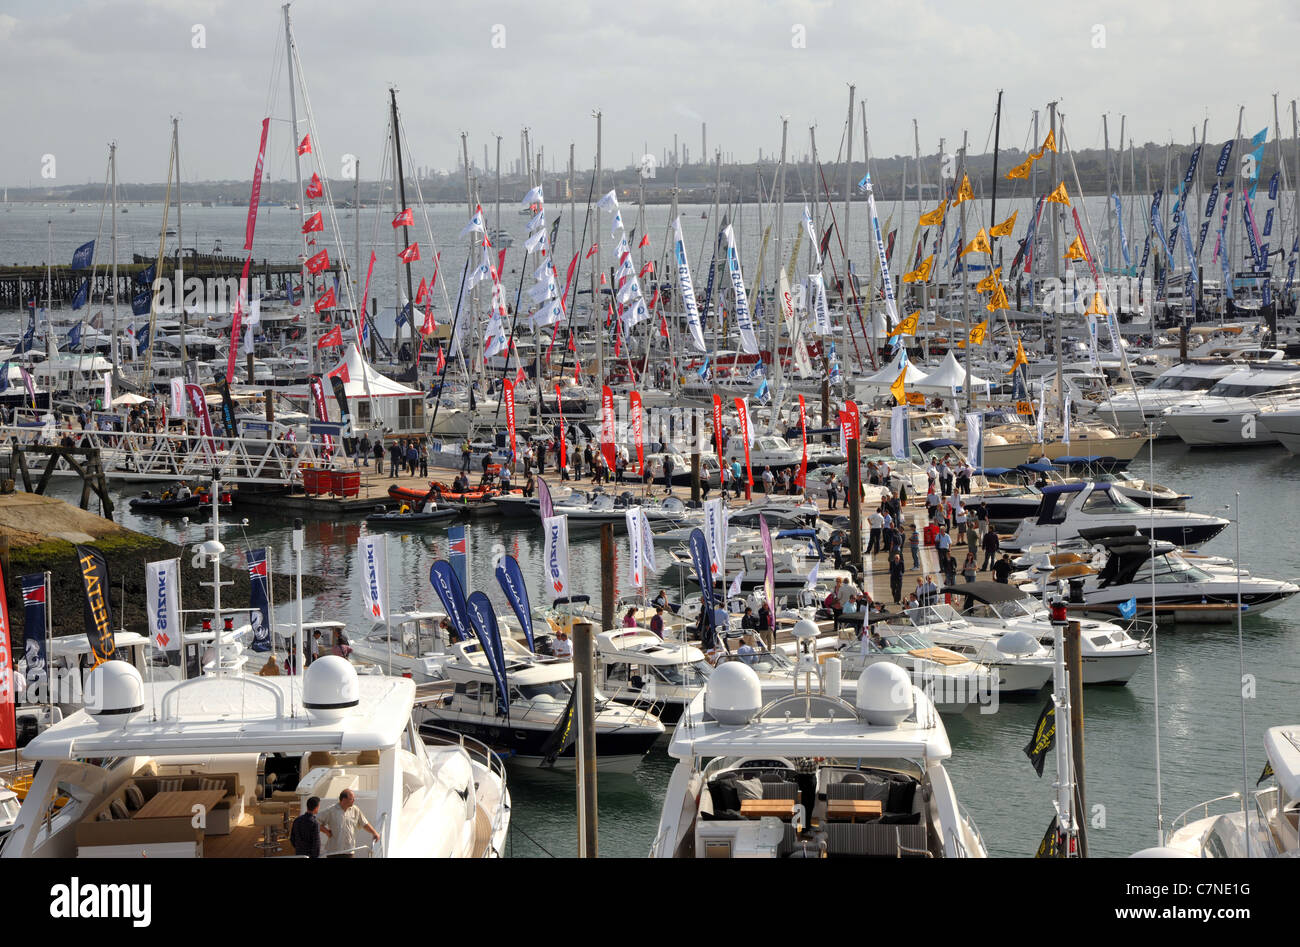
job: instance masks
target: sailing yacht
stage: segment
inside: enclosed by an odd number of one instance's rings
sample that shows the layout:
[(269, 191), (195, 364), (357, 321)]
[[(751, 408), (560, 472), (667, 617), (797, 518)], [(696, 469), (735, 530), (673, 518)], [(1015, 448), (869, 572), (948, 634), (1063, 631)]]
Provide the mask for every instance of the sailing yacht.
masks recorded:
[(960, 804), (943, 762), (953, 753), (943, 724), (930, 699), (894, 664), (874, 664), (853, 686), (840, 682), (838, 658), (822, 664), (802, 653), (796, 678), (763, 682), (753, 668), (738, 660), (717, 667), (676, 728), (667, 752), (678, 761), (669, 781), (651, 854), (652, 858), (985, 857), (986, 849), (977, 829)]
[(380, 838), (351, 852), (359, 857), (484, 857), (503, 852), (511, 806), (501, 762), (485, 748), (448, 733), (435, 745), (415, 728), (416, 685), (410, 679), (359, 675), (344, 658), (329, 656), (315, 660), (301, 677), (201, 677), (181, 682), (145, 684), (138, 670), (125, 662), (109, 660), (90, 672), (95, 701), (31, 741), (22, 751), (25, 759), (40, 764), (0, 857), (253, 857), (291, 854), (283, 834), (311, 795), (329, 801), (348, 788)]

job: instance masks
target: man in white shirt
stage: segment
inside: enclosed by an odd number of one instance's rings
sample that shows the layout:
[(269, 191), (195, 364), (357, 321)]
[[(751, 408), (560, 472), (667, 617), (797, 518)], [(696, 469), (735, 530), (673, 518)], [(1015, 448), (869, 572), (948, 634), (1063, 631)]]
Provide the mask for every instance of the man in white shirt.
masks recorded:
[(327, 811), (321, 819), (321, 831), (328, 836), (329, 841), (325, 850), (326, 857), (353, 857), (353, 851), (357, 846), (357, 829), (363, 829), (371, 834), (375, 842), (380, 841), (380, 835), (370, 824), (355, 802), (354, 793), (349, 789), (340, 793), (338, 805)]
[(565, 630), (562, 629), (557, 632), (556, 638), (553, 644), (553, 651), (556, 658), (571, 658), (572, 654), (572, 646)]
[(870, 514), (867, 518), (870, 530), (869, 535), (869, 543), (866, 551), (869, 556), (881, 551), (882, 527), (883, 527), (884, 517), (878, 509)]

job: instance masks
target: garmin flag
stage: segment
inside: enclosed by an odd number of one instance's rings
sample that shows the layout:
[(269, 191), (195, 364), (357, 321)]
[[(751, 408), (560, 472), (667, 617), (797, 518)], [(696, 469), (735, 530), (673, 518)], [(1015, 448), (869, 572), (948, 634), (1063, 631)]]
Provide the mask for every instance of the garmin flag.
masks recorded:
[(524, 633), (529, 650), (535, 652), (534, 631), (529, 598), (519, 563), (514, 556), (506, 555), (499, 560), (495, 571), (497, 579)]

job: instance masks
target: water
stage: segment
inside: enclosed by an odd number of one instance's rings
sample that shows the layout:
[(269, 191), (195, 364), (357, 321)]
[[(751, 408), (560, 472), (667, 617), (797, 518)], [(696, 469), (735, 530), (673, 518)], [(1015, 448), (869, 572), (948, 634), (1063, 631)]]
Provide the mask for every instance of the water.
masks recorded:
[[(1163, 806), (1166, 823), (1184, 809), (1215, 796), (1242, 789), (1240, 684), (1236, 627), (1165, 626), (1158, 638)], [(1085, 690), (1087, 800), (1094, 827), (1089, 834), (1093, 855), (1122, 856), (1157, 842), (1154, 668), (1148, 663), (1126, 687)], [(1192, 509), (1218, 513), (1241, 492), (1241, 556), (1244, 568), (1267, 577), (1300, 576), (1300, 551), (1293, 538), (1300, 525), (1300, 463), (1280, 447), (1230, 451), (1193, 451), (1178, 443), (1157, 446), (1154, 479), (1194, 495)], [(945, 719), (954, 753), (947, 765), (958, 795), (980, 828), (992, 855), (1030, 856), (1052, 817), (1052, 760), (1039, 780), (1023, 753), (1042, 705), (1036, 700), (1002, 704), (996, 715)], [(1255, 677), (1256, 696), (1246, 702), (1247, 775), (1252, 786), (1263, 767), (1262, 733), (1266, 727), (1295, 720), (1300, 681), (1300, 602), (1293, 600), (1266, 614), (1244, 619), (1245, 671)], [(663, 794), (674, 764), (662, 743), (632, 774), (601, 774), (599, 785), (600, 849), (603, 855), (642, 856), (655, 835)], [(511, 767), (511, 788), (516, 802), (510, 855), (527, 857), (576, 853), (576, 808), (572, 773)], [(306, 604), (307, 618), (342, 617), (358, 630), (364, 629), (354, 551), (360, 523), (308, 520), (304, 570), (326, 577), (331, 589)], [(491, 575), (491, 558), (502, 550), (519, 558), (534, 602), (541, 597), (540, 528), (527, 521), (471, 520), (470, 586), (485, 589), (502, 610), (508, 607)], [(443, 530), (435, 528), (411, 534), (389, 533), (391, 597), (393, 610), (430, 606), (436, 601), (428, 582), (429, 564), (448, 550)], [(291, 519), (271, 511), (249, 511), (248, 544), (270, 547), (276, 581), (291, 581)], [(599, 596), (599, 535), (590, 533), (571, 537), (571, 565), (577, 588)], [(122, 503), (119, 520), (134, 528), (178, 542), (203, 539), (197, 525), (185, 532), (178, 522), (132, 516)], [(1231, 526), (1205, 550), (1233, 557), (1237, 531)], [(619, 586), (626, 587), (627, 541), (618, 538), (614, 565)], [(233, 552), (245, 539), (233, 528), (226, 533), (227, 563), (238, 566)], [(1147, 477), (1145, 454), (1131, 472)]]

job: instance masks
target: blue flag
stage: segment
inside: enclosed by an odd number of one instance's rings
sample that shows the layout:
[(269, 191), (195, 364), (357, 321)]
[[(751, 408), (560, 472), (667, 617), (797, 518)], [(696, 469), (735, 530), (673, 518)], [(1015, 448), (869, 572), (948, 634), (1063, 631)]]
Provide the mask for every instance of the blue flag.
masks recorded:
[(89, 267), (92, 262), (94, 253), (95, 241), (93, 240), (82, 245), (75, 250), (72, 258), (71, 265), (71, 269), (80, 269)]
[(145, 287), (151, 287), (156, 277), (156, 264), (150, 264), (147, 268), (136, 275), (135, 282), (139, 285)]
[(446, 528), (449, 547), (449, 553), (448, 558), (462, 589), (468, 586), (468, 570), (467, 566), (468, 554), (466, 528), (463, 524)]
[(149, 347), (150, 341), (150, 329), (148, 325), (145, 325), (140, 333), (138, 333), (136, 338), (137, 350), (137, 356), (142, 356)]
[(88, 301), (89, 289), (89, 279), (84, 279), (73, 298), (71, 305), (72, 310), (77, 310), (83, 307)]
[(701, 587), (701, 600), (702, 606), (710, 615), (716, 606), (714, 587), (707, 542), (702, 529), (696, 528), (690, 534), (688, 543), (697, 580)]
[(5, 361), (0, 367), (0, 393), (8, 390), (10, 383), (9, 383), (10, 361)]
[(533, 624), (528, 594), (519, 564), (514, 556), (507, 555), (500, 560), (496, 568), (496, 577), (522, 628), (530, 651), (535, 651)]
[(79, 347), (81, 343), (82, 326), (79, 322), (71, 328), (67, 334), (69, 346), (75, 348)]
[(1134, 618), (1137, 608), (1136, 598), (1134, 597), (1129, 600), (1118, 605), (1120, 616), (1127, 620)]
[(449, 563), (444, 560), (438, 560), (433, 563), (430, 573), (430, 581), (443, 606), (453, 630), (458, 640), (463, 641), (469, 639), (469, 628), (464, 595), (462, 587)]
[(395, 326), (399, 327), (405, 324), (409, 321), (411, 309), (411, 305), (408, 301), (402, 308), (396, 317), (395, 322)]
[(139, 316), (149, 315), (152, 297), (150, 292), (147, 290), (136, 294), (132, 300), (132, 315)]
[(496, 685), (496, 699), (497, 711), (499, 715), (508, 717), (509, 709), (508, 684), (506, 676), (503, 648), (495, 612), (486, 594), (481, 591), (476, 591), (470, 595), (467, 606), (470, 621), (490, 666)]
[(48, 682), (48, 656), (46, 644), (47, 616), (46, 581), (44, 572), (20, 576), (25, 623), (24, 652), (26, 659), (26, 670), (25, 679), (31, 695), (33, 686), (45, 686)]
[(246, 551), (247, 564), (250, 580), (250, 622), (252, 630), (252, 639), (249, 650), (261, 653), (272, 649), (269, 584), (269, 562), (266, 548)]

